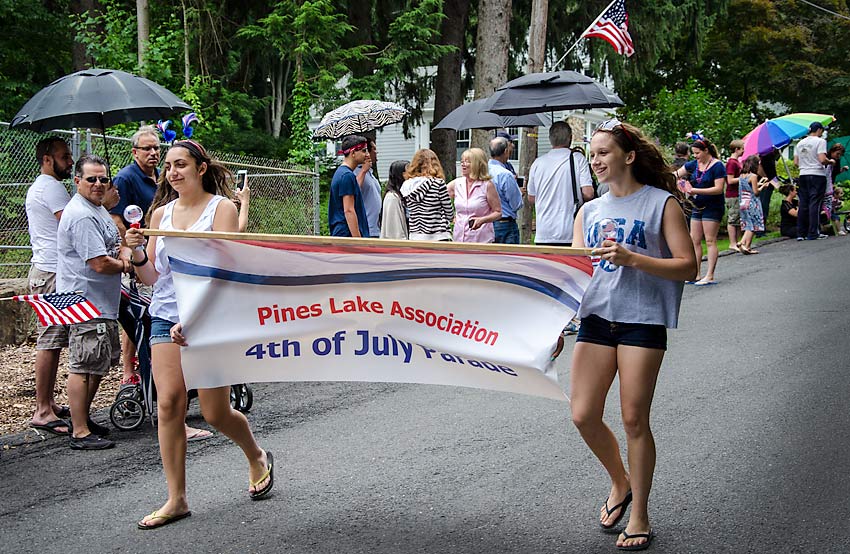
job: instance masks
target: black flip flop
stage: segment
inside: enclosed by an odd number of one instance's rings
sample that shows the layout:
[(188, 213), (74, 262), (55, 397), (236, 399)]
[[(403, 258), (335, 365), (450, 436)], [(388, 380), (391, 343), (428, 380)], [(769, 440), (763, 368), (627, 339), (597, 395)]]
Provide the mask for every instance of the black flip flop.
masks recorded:
[(258, 500), (266, 496), (272, 490), (274, 483), (274, 470), (273, 457), (272, 453), (267, 451), (267, 475), (263, 475), (258, 482), (262, 482), (267, 476), (269, 480), (265, 487), (259, 490), (249, 493), (251, 500)]
[(70, 417), (71, 416), (71, 412), (69, 406), (62, 405), (64, 406), (60, 406), (59, 412), (55, 414), (57, 417), (65, 419)]
[(609, 509), (607, 503), (609, 499), (606, 499), (604, 508), (608, 518), (614, 512), (619, 509), (621, 510), (619, 514), (611, 524), (605, 525), (600, 521), (600, 526), (602, 529), (609, 530), (614, 528), (622, 519), (625, 514), (627, 508), (632, 500), (632, 492), (629, 490), (623, 501)]
[[(44, 424), (35, 424), (31, 423), (30, 427), (37, 430), (46, 432), (60, 436), (68, 436), (70, 432), (71, 427), (69, 423), (61, 418)], [(67, 431), (59, 431), (57, 427), (65, 427)]]
[(621, 532), (625, 539), (638, 538), (647, 538), (646, 542), (634, 545), (626, 546), (617, 546), (618, 549), (624, 551), (640, 551), (648, 549), (654, 537), (652, 530), (646, 533), (642, 533), (628, 534), (625, 530)]

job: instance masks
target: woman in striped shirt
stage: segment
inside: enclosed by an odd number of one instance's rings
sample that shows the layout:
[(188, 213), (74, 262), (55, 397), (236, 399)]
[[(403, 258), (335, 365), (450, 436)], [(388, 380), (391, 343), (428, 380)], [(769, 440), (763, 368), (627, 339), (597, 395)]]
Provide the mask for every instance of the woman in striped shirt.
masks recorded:
[(415, 154), (404, 175), (406, 179), (401, 188), (401, 192), (408, 210), (410, 240), (450, 241), (452, 237), (450, 230), (450, 225), (454, 218), (454, 208), (445, 182), (443, 169), (436, 154), (431, 149), (420, 149)]

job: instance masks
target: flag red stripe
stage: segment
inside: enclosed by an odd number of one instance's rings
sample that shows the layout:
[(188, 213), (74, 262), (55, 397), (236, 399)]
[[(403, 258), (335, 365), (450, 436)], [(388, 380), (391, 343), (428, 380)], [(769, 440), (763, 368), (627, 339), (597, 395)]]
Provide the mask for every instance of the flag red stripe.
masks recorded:
[(44, 305), (41, 300), (33, 300), (30, 304), (36, 311), (39, 315), (42, 324), (46, 326), (60, 324), (55, 311), (49, 306)]

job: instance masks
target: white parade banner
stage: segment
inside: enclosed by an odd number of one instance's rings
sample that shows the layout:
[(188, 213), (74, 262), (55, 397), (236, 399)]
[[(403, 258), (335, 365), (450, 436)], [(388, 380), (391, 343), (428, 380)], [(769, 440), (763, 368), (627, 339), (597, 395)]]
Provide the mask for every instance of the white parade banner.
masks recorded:
[(512, 246), (510, 253), (451, 249), (381, 246), (375, 241), (361, 247), (350, 243), (331, 245), (163, 236), (175, 284), (180, 316), (188, 346), (182, 348), (182, 362), (187, 388), (208, 388), (246, 382), (321, 381), (399, 382), (464, 386), (565, 400), (551, 358), (560, 332), (576, 311), (591, 274), (591, 264), (586, 256), (547, 254)]

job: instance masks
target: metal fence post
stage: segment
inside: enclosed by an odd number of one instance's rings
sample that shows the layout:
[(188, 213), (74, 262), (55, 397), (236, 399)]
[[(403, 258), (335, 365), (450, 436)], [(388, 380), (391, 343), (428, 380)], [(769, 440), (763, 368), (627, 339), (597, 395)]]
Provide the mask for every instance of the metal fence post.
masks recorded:
[(92, 153), (92, 144), (91, 129), (86, 129), (86, 153)]
[(320, 223), (320, 186), (319, 163), (319, 158), (317, 155), (314, 162), (313, 189), (313, 219), (314, 233), (317, 237), (321, 234)]
[(71, 136), (71, 151), (73, 159), (75, 160), (79, 159), (80, 155), (80, 150), (79, 131), (76, 129), (74, 129)]

